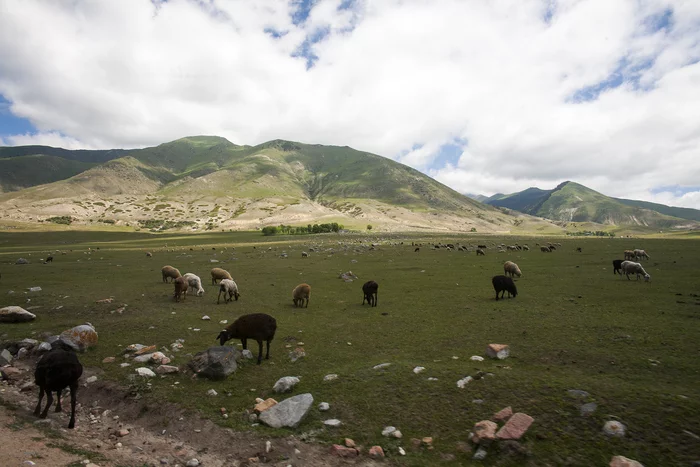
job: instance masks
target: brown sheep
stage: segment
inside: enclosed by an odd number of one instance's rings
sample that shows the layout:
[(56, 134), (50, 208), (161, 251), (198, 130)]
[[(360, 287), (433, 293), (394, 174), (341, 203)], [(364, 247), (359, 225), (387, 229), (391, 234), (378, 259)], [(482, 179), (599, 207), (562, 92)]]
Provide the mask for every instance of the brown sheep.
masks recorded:
[(169, 277), (173, 281), (182, 275), (178, 269), (168, 265), (165, 266), (164, 265), (161, 271), (162, 273), (162, 280), (167, 283)]
[(305, 307), (308, 308), (308, 306), (310, 295), (310, 291), (311, 289), (309, 285), (305, 283), (301, 283), (293, 291), (293, 301), (295, 307), (302, 307), (305, 300)]
[(189, 285), (188, 281), (182, 275), (173, 281), (174, 285), (174, 297), (176, 302), (180, 302), (180, 296), (182, 295), (184, 301), (186, 298), (186, 296)]
[(216, 280), (228, 279), (232, 280), (232, 277), (229, 272), (221, 268), (213, 268), (211, 271), (212, 282), (212, 286), (217, 284)]

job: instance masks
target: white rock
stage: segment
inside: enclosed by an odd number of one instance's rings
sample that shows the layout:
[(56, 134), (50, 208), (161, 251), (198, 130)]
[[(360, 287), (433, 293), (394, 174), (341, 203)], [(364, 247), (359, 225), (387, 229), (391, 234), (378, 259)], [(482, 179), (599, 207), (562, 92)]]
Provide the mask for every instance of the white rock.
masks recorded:
[(217, 391), (213, 389), (209, 389), (206, 394), (210, 396), (216, 396), (218, 395)]
[(606, 435), (618, 437), (624, 437), (625, 435), (626, 429), (625, 425), (618, 421), (611, 420), (606, 422), (603, 427), (603, 430)]
[(90, 377), (86, 379), (86, 383), (93, 383), (97, 381), (97, 376), (90, 376)]
[(222, 320), (218, 323), (223, 324), (227, 324), (228, 322), (228, 320)]
[(329, 374), (325, 376), (324, 376), (323, 380), (326, 381), (330, 381), (334, 380), (338, 378), (338, 375), (336, 374)]
[(428, 381), (438, 381), (438, 378), (432, 377), (427, 378)]
[(318, 407), (319, 411), (327, 411), (331, 408), (330, 407), (329, 403), (325, 402), (321, 402)]
[(266, 453), (270, 453), (272, 450), (272, 445), (271, 441), (266, 441), (265, 446), (265, 451)]
[(246, 349), (242, 350), (242, 356), (247, 359), (253, 359), (254, 357), (252, 353), (249, 349)]
[(186, 466), (187, 467), (196, 467), (200, 465), (200, 463), (198, 459), (194, 458), (187, 461)]
[(401, 447), (399, 447), (398, 450), (399, 454), (403, 456), (407, 455), (406, 454), (405, 450)]
[(300, 382), (300, 379), (297, 377), (287, 376), (281, 378), (277, 381), (273, 387), (273, 390), (278, 393), (288, 392), (292, 390), (294, 386)]
[(200, 319), (205, 320), (211, 320), (211, 318), (209, 316), (205, 315)]
[(418, 374), (424, 371), (427, 368), (420, 366), (418, 366), (414, 368), (413, 371), (415, 374)]
[(340, 420), (336, 419), (331, 419), (323, 421), (324, 425), (331, 427), (338, 427), (342, 425), (342, 423)]
[(153, 371), (148, 368), (142, 367), (136, 369), (136, 372), (141, 376), (150, 378), (151, 377), (155, 377), (156, 375)]
[(475, 361), (484, 361), (484, 358), (480, 356), (475, 356), (477, 355), (470, 357), (470, 360)]
[(402, 434), (400, 430), (397, 430), (392, 433), (392, 435), (393, 437), (398, 439), (402, 438)]
[(152, 357), (153, 357), (154, 353), (146, 353), (148, 354), (144, 354), (134, 357), (133, 361), (134, 360), (136, 362), (143, 363), (151, 361)]
[(38, 286), (34, 287), (30, 287), (29, 290), (31, 292), (37, 292), (42, 290), (42, 288)]
[(124, 368), (129, 366), (132, 364), (128, 363), (122, 363), (121, 362), (120, 367)]
[(474, 379), (470, 376), (469, 376), (457, 381), (457, 384), (458, 388), (464, 388), (466, 385), (467, 384), (473, 380)]
[(380, 369), (383, 369), (388, 367), (392, 364), (390, 363), (384, 363), (373, 366), (375, 367), (372, 368), (376, 370)]
[(396, 430), (397, 432), (397, 428), (393, 426), (386, 426), (382, 431), (382, 435), (387, 437), (392, 435)]

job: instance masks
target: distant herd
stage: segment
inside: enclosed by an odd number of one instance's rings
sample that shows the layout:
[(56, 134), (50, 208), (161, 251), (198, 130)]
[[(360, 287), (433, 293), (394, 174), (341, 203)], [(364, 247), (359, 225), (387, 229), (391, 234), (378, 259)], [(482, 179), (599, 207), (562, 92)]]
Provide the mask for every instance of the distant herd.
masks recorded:
[[(49, 409), (53, 402), (52, 391), (57, 394), (57, 412), (61, 411), (61, 394), (65, 388), (69, 388), (71, 397), (71, 415), (68, 428), (75, 428), (75, 410), (78, 381), (83, 372), (83, 368), (74, 352), (65, 346), (58, 345), (39, 359), (35, 371), (35, 382), (39, 387), (39, 400), (34, 413), (42, 418), (46, 417)], [(276, 318), (264, 313), (255, 313), (241, 316), (218, 334), (217, 339), (222, 346), (230, 339), (240, 339), (244, 350), (247, 349), (247, 340), (252, 339), (258, 343), (257, 363), (261, 365), (263, 352), (263, 342), (266, 343), (265, 359), (270, 359), (270, 343), (274, 338), (277, 327)], [(174, 301), (185, 300), (188, 293), (202, 296), (204, 291), (200, 277), (192, 273), (181, 274), (177, 268), (167, 265), (161, 268), (162, 281), (174, 284)], [(648, 282), (651, 278), (638, 261), (651, 258), (644, 249), (624, 250), (624, 259), (613, 260), (613, 274), (625, 275), (630, 281), (630, 274), (636, 275), (638, 281), (641, 276)], [(523, 274), (517, 264), (511, 261), (506, 261), (503, 266), (504, 274), (493, 276), (492, 283), (498, 301), (507, 293), (509, 297), (515, 298), (518, 292), (513, 278), (521, 278)], [(212, 285), (219, 284), (218, 304), (223, 293), (225, 303), (239, 299), (241, 295), (238, 287), (229, 272), (217, 267), (211, 270)], [(294, 306), (308, 308), (311, 290), (310, 284), (302, 283), (292, 290), (292, 299)], [(363, 300), (362, 305), (366, 302), (372, 307), (378, 306), (378, 283), (370, 279), (362, 285)], [(529, 251), (528, 245), (508, 245), (502, 244), (497, 247), (499, 252), (516, 251)], [(550, 253), (562, 245), (550, 243), (540, 246), (540, 251)], [(467, 247), (437, 244), (434, 248), (457, 249), (461, 251), (470, 251)], [(486, 256), (487, 245), (479, 245), (475, 250), (477, 256)], [(47, 404), (41, 412), (43, 395), (47, 395)], [(308, 253), (302, 251), (302, 257), (308, 257)], [(576, 252), (582, 252), (582, 247), (577, 247)], [(153, 257), (152, 253), (147, 252), (146, 257)], [(420, 244), (414, 251), (420, 251)], [(50, 256), (47, 263), (54, 259)]]

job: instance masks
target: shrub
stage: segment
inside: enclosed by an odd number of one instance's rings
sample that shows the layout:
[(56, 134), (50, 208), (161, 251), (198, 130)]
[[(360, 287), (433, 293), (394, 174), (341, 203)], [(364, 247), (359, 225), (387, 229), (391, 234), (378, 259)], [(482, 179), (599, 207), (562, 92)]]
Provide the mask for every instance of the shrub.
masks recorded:
[(57, 216), (46, 219), (46, 221), (55, 223), (60, 224), (69, 225), (73, 222), (73, 218), (70, 216)]

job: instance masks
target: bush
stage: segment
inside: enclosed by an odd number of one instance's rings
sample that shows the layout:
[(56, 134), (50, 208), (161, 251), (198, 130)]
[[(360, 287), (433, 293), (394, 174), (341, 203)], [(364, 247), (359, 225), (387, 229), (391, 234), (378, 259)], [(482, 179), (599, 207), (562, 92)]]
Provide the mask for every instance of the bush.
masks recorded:
[(73, 222), (73, 218), (70, 216), (55, 216), (57, 217), (53, 217), (46, 219), (46, 221), (55, 223), (60, 224), (69, 225)]
[(368, 224), (366, 228), (368, 229), (366, 230), (372, 230), (372, 228), (373, 228), (371, 224)]

